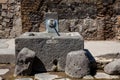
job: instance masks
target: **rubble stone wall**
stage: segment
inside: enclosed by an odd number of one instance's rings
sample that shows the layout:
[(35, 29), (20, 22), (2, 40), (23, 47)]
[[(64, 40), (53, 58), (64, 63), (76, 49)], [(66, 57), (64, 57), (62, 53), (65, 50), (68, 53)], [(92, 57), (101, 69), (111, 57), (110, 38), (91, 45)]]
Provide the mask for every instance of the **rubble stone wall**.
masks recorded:
[[(0, 27), (0, 34), (1, 32), (3, 33), (2, 37), (1, 34), (0, 37), (4, 38), (10, 38), (18, 36), (22, 33), (27, 32), (40, 32), (45, 30), (44, 20), (44, 16), (46, 12), (58, 12), (59, 22), (59, 27), (61, 32), (68, 32), (77, 31), (81, 33), (86, 40), (103, 40), (120, 39), (120, 1), (118, 0), (11, 0), (7, 0), (6, 5), (10, 4), (9, 1), (14, 1), (14, 5), (19, 6), (17, 7), (21, 8), (21, 14), (20, 12), (20, 8), (19, 11), (15, 11), (13, 8), (14, 13), (13, 11), (12, 15), (19, 14), (17, 17), (13, 17), (9, 19), (11, 21), (5, 23), (4, 19), (3, 21), (4, 16), (7, 17), (4, 13), (4, 9), (3, 11), (4, 6), (1, 5), (4, 3), (0, 3), (0, 16), (1, 14), (0, 20), (1, 18)], [(17, 5), (16, 2), (17, 1), (17, 3), (21, 2), (21, 7), (20, 4), (18, 4)], [(8, 14), (9, 10), (8, 9), (6, 10), (5, 10)], [(22, 18), (22, 23), (18, 23), (21, 21)], [(8, 25), (8, 23), (10, 24), (11, 22), (11, 25)], [(7, 8), (10, 7), (9, 5)], [(21, 20), (20, 18), (21, 16)]]
[(120, 11), (120, 1), (118, 0), (22, 0), (22, 16), (23, 32), (36, 31), (43, 31), (45, 26), (43, 20), (44, 22), (44, 16), (46, 12), (58, 12), (59, 21), (59, 25), (60, 31), (64, 32), (68, 32), (77, 31), (81, 33), (85, 39), (90, 40), (106, 40), (117, 39), (119, 36), (119, 28), (118, 19), (119, 19), (118, 15), (120, 14), (119, 9)]
[(22, 31), (21, 18), (20, 19), (21, 15), (20, 6), (21, 8), (20, 3), (18, 0), (1, 0), (0, 3), (0, 38), (12, 38), (17, 36), (21, 34)]

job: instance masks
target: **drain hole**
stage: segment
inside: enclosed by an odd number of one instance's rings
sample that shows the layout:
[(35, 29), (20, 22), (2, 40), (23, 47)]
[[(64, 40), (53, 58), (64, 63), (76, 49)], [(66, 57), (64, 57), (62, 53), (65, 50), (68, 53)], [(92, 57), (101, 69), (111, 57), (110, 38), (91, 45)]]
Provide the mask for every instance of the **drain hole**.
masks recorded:
[(58, 60), (56, 58), (53, 62), (53, 63), (56, 67), (58, 63)]

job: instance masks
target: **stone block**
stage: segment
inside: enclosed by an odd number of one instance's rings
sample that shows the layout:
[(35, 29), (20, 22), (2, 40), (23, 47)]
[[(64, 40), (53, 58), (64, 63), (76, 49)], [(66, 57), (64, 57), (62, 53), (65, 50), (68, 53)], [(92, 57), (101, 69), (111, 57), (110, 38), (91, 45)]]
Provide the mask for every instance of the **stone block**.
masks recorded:
[(8, 9), (7, 4), (2, 4), (2, 9), (7, 9), (7, 7)]
[(2, 11), (1, 16), (5, 17), (7, 13), (4, 11)]
[(0, 3), (6, 3), (8, 1), (6, 0), (0, 0)]
[(0, 16), (0, 20), (2, 20), (2, 16)]
[(104, 71), (108, 74), (115, 75), (119, 75), (120, 73), (120, 59), (118, 59), (116, 60), (111, 62), (104, 67)]
[(15, 0), (8, 0), (8, 3), (15, 3)]
[(110, 80), (115, 79), (119, 79), (119, 76), (113, 75), (109, 75), (105, 73), (101, 72), (99, 72), (94, 76), (96, 80), (97, 79), (105, 79), (109, 80), (112, 79)]
[(7, 52), (9, 52), (9, 54), (6, 53), (1, 50), (0, 53), (1, 54), (0, 57), (0, 63), (2, 64), (6, 64), (10, 63), (11, 64), (15, 64), (15, 54), (12, 53), (15, 53), (13, 50), (3, 49), (4, 50)]
[(3, 21), (8, 22), (11, 20), (9, 19), (3, 19)]
[(1, 22), (2, 26), (6, 27), (7, 23), (6, 25), (6, 22), (2, 22), (2, 24)]
[(14, 14), (15, 13), (8, 12), (7, 15), (8, 18), (12, 18)]
[(9, 69), (0, 69), (0, 75), (5, 75), (8, 71), (9, 73)]
[(17, 57), (16, 65), (15, 69), (14, 76), (22, 75), (26, 76), (24, 75), (30, 75), (32, 71), (32, 64), (35, 56), (35, 52), (27, 48), (23, 48), (20, 52)]
[(47, 73), (40, 74), (42, 73), (38, 74), (35, 74), (35, 80), (53, 80), (60, 77), (57, 76), (59, 75), (54, 75)]
[(66, 59), (66, 63), (65, 72), (68, 76), (75, 78), (81, 78), (87, 75), (90, 75), (90, 62), (87, 56), (86, 57), (86, 52), (82, 50), (78, 51), (73, 51), (69, 53), (68, 54)]
[(41, 71), (39, 72), (46, 71), (52, 71), (53, 67), (53, 66), (57, 66), (57, 71), (64, 71), (65, 67), (66, 57), (69, 52), (79, 50), (84, 48), (84, 41), (82, 37), (79, 33), (75, 32), (69, 33), (60, 33), (61, 36), (57, 36), (57, 34), (55, 33), (48, 33), (40, 32), (42, 33), (33, 32), (30, 32), (26, 33), (17, 38), (16, 38), (15, 42), (16, 46), (16, 55), (18, 55), (20, 50), (25, 47), (30, 49), (36, 52), (36, 58), (34, 62), (33, 63), (33, 68), (34, 72), (37, 71)]
[(0, 25), (0, 31), (2, 29), (2, 25)]

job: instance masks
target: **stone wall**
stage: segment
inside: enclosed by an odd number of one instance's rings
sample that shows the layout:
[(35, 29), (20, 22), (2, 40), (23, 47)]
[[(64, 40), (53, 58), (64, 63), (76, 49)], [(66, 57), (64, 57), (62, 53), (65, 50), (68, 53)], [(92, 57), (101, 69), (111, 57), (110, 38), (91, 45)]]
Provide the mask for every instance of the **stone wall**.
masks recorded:
[(22, 30), (22, 25), (19, 23), (21, 23), (21, 19), (20, 16), (21, 18), (20, 6), (20, 2), (16, 0), (1, 0), (0, 3), (0, 38), (12, 38), (17, 36), (21, 34)]
[[(119, 13), (120, 7), (120, 1), (118, 0), (6, 0), (7, 2), (3, 4), (7, 5), (10, 4), (9, 1), (13, 1), (15, 3), (7, 7), (8, 8), (16, 5), (16, 7), (20, 7), (19, 8), (18, 10), (13, 9), (14, 12), (12, 13), (13, 17), (9, 19), (10, 21), (5, 23), (5, 20), (3, 20), (4, 16), (7, 17), (7, 16), (3, 14), (7, 12), (8, 14), (10, 10), (6, 9), (4, 13), (4, 6), (2, 6), (3, 3), (0, 4), (0, 13), (1, 17), (0, 28), (0, 34), (2, 31), (3, 35), (0, 35), (0, 37), (5, 38), (10, 38), (18, 36), (22, 33), (27, 32), (40, 32), (45, 30), (44, 20), (44, 16), (46, 12), (58, 12), (59, 22), (60, 31), (63, 32), (68, 32), (77, 31), (81, 33), (85, 39), (90, 40), (103, 40), (120, 39), (120, 16), (119, 18), (120, 12)], [(22, 23), (20, 23), (21, 21), (20, 16), (22, 19)], [(20, 6), (20, 2), (18, 1), (21, 1), (21, 6)], [(17, 16), (17, 18), (15, 14), (19, 14)], [(21, 12), (20, 14), (20, 9), (21, 7)], [(22, 13), (22, 17), (21, 15)]]
[(120, 13), (119, 11), (120, 7), (120, 1), (118, 0), (22, 0), (22, 16), (23, 32), (36, 31), (43, 31), (45, 26), (43, 20), (44, 22), (44, 14), (47, 12), (58, 12), (59, 19), (59, 23), (60, 31), (63, 32), (68, 32), (77, 31), (81, 33), (85, 39), (90, 40), (103, 40), (110, 39), (108, 40), (115, 39), (120, 35), (118, 34), (120, 34), (118, 30), (119, 28), (119, 24), (116, 24), (118, 20), (117, 15), (119, 15)]

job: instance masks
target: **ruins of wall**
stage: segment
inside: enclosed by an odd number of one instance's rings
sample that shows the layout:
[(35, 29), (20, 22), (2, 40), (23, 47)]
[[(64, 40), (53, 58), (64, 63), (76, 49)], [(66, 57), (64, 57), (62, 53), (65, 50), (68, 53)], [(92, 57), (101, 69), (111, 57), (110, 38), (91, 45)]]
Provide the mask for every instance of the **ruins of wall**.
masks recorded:
[[(26, 32), (40, 32), (45, 30), (44, 20), (44, 16), (46, 12), (58, 12), (59, 22), (60, 31), (63, 32), (68, 32), (77, 31), (81, 33), (85, 39), (90, 40), (104, 40), (119, 39), (120, 35), (120, 21), (119, 23), (120, 17), (119, 18), (120, 11), (119, 13), (120, 7), (120, 1), (118, 0), (5, 0), (8, 2), (4, 3), (6, 6), (7, 4), (7, 9), (3, 9), (5, 7), (1, 5), (4, 4), (3, 3), (0, 3), (0, 22), (0, 33), (4, 34), (2, 35), (0, 35), (1, 38), (10, 38), (18, 36), (23, 33)], [(6, 20), (7, 15), (4, 15), (4, 10), (8, 13), (7, 14), (9, 13), (9, 7), (14, 7), (15, 5), (19, 7), (19, 8), (21, 7), (21, 12), (20, 14), (20, 9), (17, 11), (16, 12), (15, 8), (13, 9), (12, 18), (8, 19), (11, 20), (8, 22), (4, 22), (6, 21), (2, 19), (5, 18)], [(8, 7), (9, 1), (13, 1), (14, 4), (13, 4), (9, 6)], [(15, 17), (15, 14), (19, 14), (18, 17)], [(20, 16), (22, 20), (22, 23), (20, 23)], [(21, 1), (21, 5), (20, 7), (20, 3), (19, 1)], [(16, 4), (16, 2), (19, 3), (19, 4)], [(16, 18), (17, 20), (17, 21), (15, 20)]]
[(0, 38), (12, 38), (20, 35), (22, 31), (21, 19), (20, 16), (21, 18), (20, 6), (21, 8), (19, 0), (0, 0)]
[[(47, 12), (58, 12), (59, 22), (59, 27), (61, 32), (64, 32), (77, 31), (81, 33), (85, 39), (90, 40), (103, 40), (110, 39), (108, 40), (115, 39), (116, 39), (116, 36), (119, 35), (118, 30), (117, 17), (118, 16), (115, 16), (120, 14), (119, 12), (120, 2), (116, 0), (30, 0), (23, 0), (22, 3), (22, 8), (23, 32), (36, 31), (42, 31), (46, 29), (42, 29), (45, 27), (43, 20), (44, 22), (44, 14)], [(70, 29), (71, 28), (73, 29)]]

